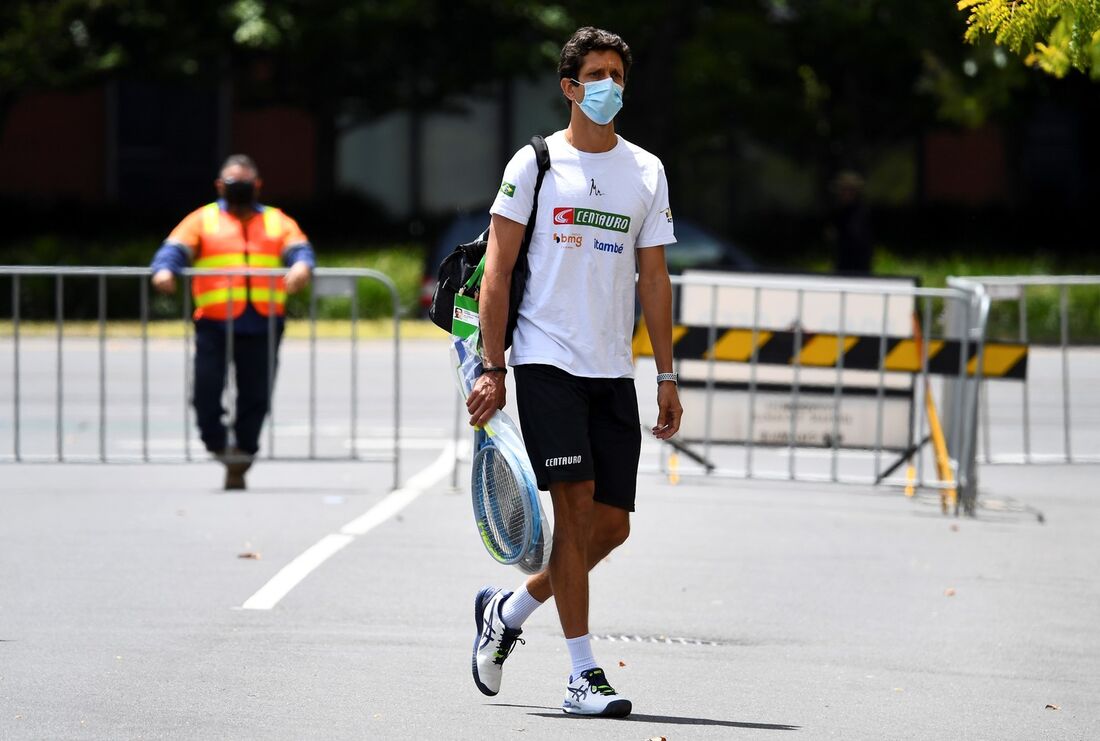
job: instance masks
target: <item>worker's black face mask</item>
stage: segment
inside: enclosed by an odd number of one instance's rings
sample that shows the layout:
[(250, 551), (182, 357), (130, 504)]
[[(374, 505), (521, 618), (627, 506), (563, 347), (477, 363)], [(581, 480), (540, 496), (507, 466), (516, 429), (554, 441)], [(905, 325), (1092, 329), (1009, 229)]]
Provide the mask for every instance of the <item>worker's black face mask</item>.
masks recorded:
[(256, 194), (255, 182), (251, 180), (241, 180), (227, 179), (223, 181), (225, 198), (226, 202), (231, 205), (238, 206), (245, 206), (253, 204), (255, 200)]

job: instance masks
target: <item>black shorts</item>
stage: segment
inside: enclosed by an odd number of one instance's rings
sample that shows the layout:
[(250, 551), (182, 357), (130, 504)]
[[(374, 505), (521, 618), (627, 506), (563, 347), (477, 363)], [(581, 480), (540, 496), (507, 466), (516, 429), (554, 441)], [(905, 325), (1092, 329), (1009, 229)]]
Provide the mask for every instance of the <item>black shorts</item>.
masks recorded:
[(531, 364), (515, 366), (518, 409), (525, 445), (541, 490), (548, 490), (551, 483), (594, 480), (595, 484), (595, 501), (629, 511), (634, 511), (641, 438), (638, 407), (634, 381), (630, 378), (599, 378), (577, 377), (553, 366)]

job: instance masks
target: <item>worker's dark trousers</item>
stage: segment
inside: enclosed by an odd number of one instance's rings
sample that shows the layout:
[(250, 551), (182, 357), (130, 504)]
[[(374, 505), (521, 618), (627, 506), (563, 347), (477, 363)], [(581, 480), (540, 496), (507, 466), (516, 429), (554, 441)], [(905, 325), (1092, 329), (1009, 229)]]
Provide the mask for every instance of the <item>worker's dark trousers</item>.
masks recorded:
[[(226, 380), (226, 361), (227, 333), (223, 322), (201, 320), (196, 322), (193, 404), (196, 411), (201, 438), (208, 451), (219, 453), (227, 448), (227, 431), (223, 418), (226, 412), (222, 404), (222, 395)], [(255, 454), (259, 447), (259, 435), (269, 407), (268, 393), (269, 335), (265, 334), (234, 334), (232, 339), (233, 365), (235, 370), (236, 406), (233, 427), (236, 447), (245, 453)], [(278, 325), (274, 338), (274, 362), (272, 376), (277, 369), (278, 349), (282, 335), (282, 327)]]

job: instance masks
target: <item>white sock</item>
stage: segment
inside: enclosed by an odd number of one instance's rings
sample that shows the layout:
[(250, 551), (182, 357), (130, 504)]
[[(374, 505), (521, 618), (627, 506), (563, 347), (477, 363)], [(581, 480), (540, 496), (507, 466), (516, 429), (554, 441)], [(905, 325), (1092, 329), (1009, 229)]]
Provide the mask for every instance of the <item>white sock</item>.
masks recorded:
[(501, 609), (501, 616), (505, 626), (511, 629), (518, 629), (535, 610), (543, 604), (531, 596), (524, 585), (505, 600)]
[(582, 672), (599, 667), (592, 654), (590, 633), (583, 636), (566, 640), (572, 664), (571, 679), (579, 678)]

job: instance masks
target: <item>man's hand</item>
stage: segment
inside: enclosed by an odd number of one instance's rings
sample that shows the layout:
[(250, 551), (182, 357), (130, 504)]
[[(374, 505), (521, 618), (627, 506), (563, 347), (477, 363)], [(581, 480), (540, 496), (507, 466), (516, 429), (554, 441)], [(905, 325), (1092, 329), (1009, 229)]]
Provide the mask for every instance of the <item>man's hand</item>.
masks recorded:
[(154, 274), (151, 281), (154, 289), (161, 293), (168, 294), (174, 293), (176, 289), (176, 280), (174, 275), (171, 270), (165, 269), (161, 269)]
[(476, 381), (466, 403), (467, 409), (470, 414), (470, 426), (480, 427), (490, 420), (497, 410), (504, 408), (506, 401), (506, 390), (504, 374), (493, 372), (482, 374)]
[(296, 293), (308, 285), (311, 278), (311, 269), (308, 263), (304, 262), (296, 262), (291, 267), (287, 273), (284, 280), (287, 294), (292, 294)]
[(672, 382), (663, 382), (658, 385), (658, 407), (659, 411), (657, 425), (651, 430), (657, 439), (664, 440), (671, 438), (679, 429), (683, 410), (678, 397), (678, 390), (676, 384)]

